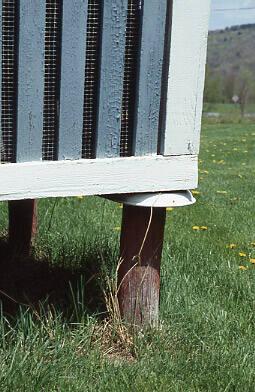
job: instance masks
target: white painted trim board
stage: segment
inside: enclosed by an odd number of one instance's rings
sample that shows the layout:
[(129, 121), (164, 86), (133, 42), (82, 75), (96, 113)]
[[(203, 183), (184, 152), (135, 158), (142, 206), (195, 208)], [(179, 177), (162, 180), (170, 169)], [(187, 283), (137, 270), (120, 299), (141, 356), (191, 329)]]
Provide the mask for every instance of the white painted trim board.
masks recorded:
[(164, 191), (185, 190), (197, 187), (197, 156), (193, 155), (184, 155), (182, 156), (170, 156), (168, 157), (158, 156), (84, 160), (45, 162), (37, 162), (10, 164), (4, 164), (0, 165), (0, 200), (9, 200), (54, 197), (61, 197), (83, 195), (95, 195), (125, 193), (154, 192)]

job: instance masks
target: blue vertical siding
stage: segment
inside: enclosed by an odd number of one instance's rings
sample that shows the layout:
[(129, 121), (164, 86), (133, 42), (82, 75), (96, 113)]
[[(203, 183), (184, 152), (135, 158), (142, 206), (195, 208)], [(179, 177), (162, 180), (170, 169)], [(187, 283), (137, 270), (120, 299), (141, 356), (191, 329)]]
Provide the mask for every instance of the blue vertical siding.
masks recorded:
[(157, 152), (161, 92), (161, 87), (163, 66), (166, 19), (167, 9), (167, 0), (151, 1), (143, 1), (143, 11), (140, 35), (141, 36), (139, 66), (137, 85), (137, 97), (134, 130), (134, 155), (149, 155)]
[(19, 5), (19, 30), (18, 73), (18, 100), (17, 123), (17, 162), (41, 160), (42, 154), (43, 109), (44, 73), (44, 40), (45, 18), (45, 0), (20, 0)]
[(119, 156), (120, 152), (121, 113), (124, 74), (125, 52), (125, 38), (127, 15), (127, 10), (128, 0), (103, 0), (103, 17), (101, 49), (101, 62), (100, 71), (99, 94), (99, 104), (97, 124), (96, 157), (112, 157)]
[(60, 104), (59, 133), (59, 144), (58, 159), (81, 159), (82, 149), (83, 117), (84, 95), (85, 64), (86, 48), (86, 34), (87, 22), (88, 0), (63, 0), (62, 44), (61, 65)]

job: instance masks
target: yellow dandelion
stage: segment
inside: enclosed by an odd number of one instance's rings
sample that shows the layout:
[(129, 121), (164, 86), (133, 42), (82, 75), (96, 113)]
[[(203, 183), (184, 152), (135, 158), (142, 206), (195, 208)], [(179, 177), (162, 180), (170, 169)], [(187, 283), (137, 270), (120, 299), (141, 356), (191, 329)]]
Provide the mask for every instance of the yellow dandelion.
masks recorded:
[(250, 263), (255, 264), (255, 258), (251, 258), (249, 259)]
[(117, 226), (118, 227), (114, 227), (115, 232), (116, 231), (120, 231), (121, 229), (121, 227)]
[(200, 170), (200, 173), (203, 174), (209, 174), (209, 171), (207, 170)]
[(226, 247), (230, 249), (234, 249), (238, 246), (236, 244), (232, 243), (226, 246)]
[(204, 231), (208, 230), (208, 227), (206, 226), (200, 226), (200, 229)]
[(167, 210), (165, 211), (169, 212), (173, 211), (173, 208), (169, 207), (165, 209)]
[(118, 204), (118, 208), (123, 209), (123, 204)]
[(239, 270), (243, 270), (244, 271), (248, 269), (247, 267), (243, 266), (239, 266)]
[(243, 252), (239, 252), (239, 256), (242, 257), (246, 257), (247, 255), (247, 254)]
[(255, 247), (255, 242), (251, 242), (250, 245), (254, 247)]
[(198, 226), (193, 226), (192, 229), (196, 231), (199, 231), (200, 229), (200, 227)]
[(195, 195), (199, 195), (202, 193), (200, 191), (196, 190), (192, 190), (192, 194)]

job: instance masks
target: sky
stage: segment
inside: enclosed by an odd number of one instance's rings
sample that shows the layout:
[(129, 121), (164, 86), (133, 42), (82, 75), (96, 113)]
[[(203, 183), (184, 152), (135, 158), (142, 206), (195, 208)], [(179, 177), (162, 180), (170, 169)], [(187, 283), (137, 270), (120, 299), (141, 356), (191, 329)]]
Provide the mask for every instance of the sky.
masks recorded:
[[(222, 29), (234, 25), (238, 25), (251, 23), (255, 23), (255, 0), (211, 0), (212, 5), (210, 25), (210, 30)], [(254, 8), (252, 9), (243, 9), (245, 8)], [(223, 11), (217, 11), (221, 9)]]

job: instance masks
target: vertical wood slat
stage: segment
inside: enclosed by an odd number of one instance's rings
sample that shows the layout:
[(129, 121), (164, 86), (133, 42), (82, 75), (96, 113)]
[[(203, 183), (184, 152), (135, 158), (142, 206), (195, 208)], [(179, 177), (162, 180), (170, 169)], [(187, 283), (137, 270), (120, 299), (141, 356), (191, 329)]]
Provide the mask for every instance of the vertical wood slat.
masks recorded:
[(202, 110), (202, 104), (206, 57), (208, 27), (210, 8), (210, 0), (195, 0), (191, 1), (183, 0), (173, 0), (171, 40), (167, 98), (166, 109), (166, 119), (165, 140), (162, 141), (162, 154), (167, 155), (197, 154), (199, 149), (199, 144)]
[[(2, 113), (2, 0), (0, 0), (0, 113)], [(3, 149), (2, 138), (2, 127), (1, 114), (0, 116), (0, 165), (1, 163), (1, 158)]]
[(88, 0), (63, 0), (62, 46), (61, 65), (60, 107), (59, 130), (59, 144), (58, 159), (77, 159), (81, 158), (82, 150), (83, 114), (84, 92), (85, 67), (86, 47), (86, 34), (88, 6)]
[(45, 18), (45, 0), (20, 0), (19, 5), (19, 38), (18, 65), (19, 69), (18, 76), (18, 101), (17, 124), (17, 149), (16, 158), (18, 162), (37, 160), (41, 160), (42, 156), (43, 108), (44, 76), (44, 40)]
[(99, 83), (99, 102), (97, 128), (96, 155), (98, 158), (107, 157), (115, 157), (120, 155), (121, 112), (124, 74), (125, 52), (125, 35), (127, 18), (128, 0), (104, 0), (103, 5), (103, 19), (101, 49), (100, 82)]
[(140, 56), (139, 63), (139, 70), (137, 84), (137, 97), (134, 133), (134, 155), (144, 155), (157, 153), (158, 135), (160, 110), (161, 88), (163, 64), (165, 35), (165, 26), (168, 0), (161, 0), (159, 1), (145, 1), (143, 4), (143, 12), (141, 30)]

